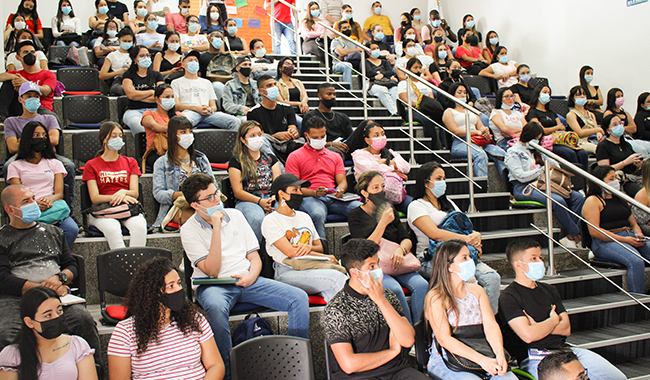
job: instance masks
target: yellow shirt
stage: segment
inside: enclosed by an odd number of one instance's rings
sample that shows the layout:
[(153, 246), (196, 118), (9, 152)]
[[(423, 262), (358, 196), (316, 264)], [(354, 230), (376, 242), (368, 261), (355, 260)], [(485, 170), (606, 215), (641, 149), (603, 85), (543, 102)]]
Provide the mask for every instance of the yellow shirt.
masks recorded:
[(363, 28), (365, 30), (371, 30), (372, 27), (377, 24), (381, 25), (383, 27), (385, 35), (393, 35), (393, 28), (390, 20), (388, 16), (382, 15), (373, 15), (365, 20)]

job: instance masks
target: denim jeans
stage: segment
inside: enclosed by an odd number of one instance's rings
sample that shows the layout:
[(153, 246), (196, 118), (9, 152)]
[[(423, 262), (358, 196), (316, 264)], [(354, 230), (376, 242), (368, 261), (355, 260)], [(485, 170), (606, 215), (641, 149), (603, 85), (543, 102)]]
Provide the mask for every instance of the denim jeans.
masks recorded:
[(69, 248), (71, 248), (75, 241), (78, 235), (79, 229), (78, 225), (76, 223), (72, 218), (73, 217), (68, 216), (62, 220), (58, 227), (62, 230), (67, 243)]
[[(561, 225), (566, 231), (569, 236), (574, 236), (580, 234), (580, 230), (578, 224), (578, 218), (554, 202), (552, 208), (554, 216), (556, 217)], [(581, 215), (585, 197), (576, 191), (571, 191), (570, 199), (565, 199), (558, 194), (552, 193), (552, 198), (560, 204), (568, 208), (577, 214)], [(537, 190), (533, 189), (530, 195), (526, 196), (522, 193), (528, 184), (523, 184), (517, 181), (513, 181), (513, 194), (516, 200), (521, 201), (535, 201), (546, 205), (547, 199), (545, 195), (540, 194)]]
[(362, 205), (362, 203), (358, 201), (345, 202), (333, 199), (326, 196), (318, 198), (310, 197), (305, 197), (299, 209), (310, 215), (320, 238), (322, 239), (326, 239), (325, 229), (324, 225), (328, 214), (333, 214), (340, 215), (347, 217), (350, 211)]
[[(473, 93), (475, 95), (476, 99), (480, 99), (482, 97), (478, 88), (474, 87), (470, 87), (470, 89)], [(487, 125), (486, 123), (485, 125)]]
[(225, 86), (225, 84), (221, 82), (217, 81), (213, 82), (212, 81), (212, 86), (215, 92), (215, 94), (217, 98), (216, 102), (218, 103), (216, 104), (220, 104), (223, 94)]
[[(472, 155), (474, 174), (475, 177), (487, 177), (488, 173), (488, 160), (494, 162), (499, 173), (502, 173), (505, 166), (504, 161), (493, 157), (500, 157), (503, 159), (505, 156), (505, 151), (496, 145), (490, 144), (482, 147), (472, 144)], [(467, 159), (467, 145), (454, 138), (451, 148), (451, 153), (454, 158)]]
[[(592, 244), (592, 249), (595, 256), (601, 258), (625, 265), (627, 268), (627, 281), (630, 292), (641, 293), (645, 293), (645, 273), (644, 269), (645, 263), (642, 259), (628, 250), (631, 249), (637, 252), (647, 259), (650, 259), (650, 243), (646, 242), (643, 246), (637, 248), (625, 243), (621, 243), (629, 249), (623, 248), (619, 243), (613, 242), (607, 242), (594, 238)], [(620, 236), (635, 236), (632, 231), (613, 232)]]
[(509, 138), (505, 138), (496, 142), (497, 146), (501, 148), (502, 150), (507, 151), (509, 148), (508, 141), (511, 139)]
[(341, 72), (343, 81), (344, 82), (349, 84), (349, 89), (353, 91), (352, 78), (352, 64), (348, 62), (340, 62), (335, 64), (332, 68), (332, 73), (339, 72)]
[[(397, 297), (404, 311), (404, 313), (411, 324), (417, 323), (420, 319), (426, 294), (428, 289), (428, 282), (422, 276), (415, 272), (394, 276), (384, 275), (382, 282), (384, 288), (391, 290)], [(408, 289), (411, 293), (411, 302), (410, 309), (404, 293), (402, 287)]]
[(377, 97), (379, 99), (383, 106), (387, 108), (388, 112), (392, 115), (396, 115), (397, 113), (396, 98), (397, 100), (397, 87), (395, 86), (390, 89), (384, 86), (373, 84), (368, 91), (369, 95)]
[[(626, 379), (625, 375), (618, 369), (604, 358), (597, 354), (589, 350), (575, 347), (570, 347), (570, 348), (578, 358), (583, 367), (587, 369), (590, 380), (621, 380)], [(538, 374), (537, 368), (541, 360), (531, 360), (527, 358), (520, 363), (520, 367), (536, 378), (537, 378)]]
[[(263, 237), (261, 230), (261, 224), (266, 214), (262, 207), (257, 204), (252, 202), (238, 201), (236, 204), (235, 208), (243, 213), (246, 220), (253, 230), (258, 240), (261, 244)], [(267, 200), (270, 196), (270, 194), (264, 194), (260, 192), (254, 192), (253, 194), (260, 197)], [(276, 201), (276, 209), (278, 205)]]
[[(467, 372), (457, 372), (452, 370), (447, 367), (443, 359), (433, 344), (430, 350), (430, 356), (427, 365), (427, 370), (432, 378), (443, 380), (477, 380), (481, 377)], [(492, 376), (491, 380), (517, 380), (517, 377), (510, 370), (503, 376)]]
[(295, 270), (288, 266), (274, 262), (273, 266), (275, 270), (275, 280), (303, 290), (308, 294), (313, 295), (321, 295), (327, 303), (343, 288), (347, 280), (347, 275), (335, 269), (323, 269)]
[(262, 277), (258, 277), (255, 283), (246, 288), (234, 285), (200, 285), (196, 290), (196, 298), (208, 315), (211, 327), (219, 350), (226, 367), (226, 379), (230, 379), (229, 354), (232, 344), (229, 322), (230, 311), (237, 302), (250, 303), (280, 311), (288, 311), (288, 335), (308, 338), (309, 326), (309, 307), (307, 294), (300, 289), (283, 283)]
[(207, 123), (219, 128), (237, 131), (241, 124), (241, 120), (234, 116), (221, 112), (214, 112), (209, 115), (202, 115), (194, 111), (186, 110), (182, 112), (184, 116), (188, 118), (195, 128), (199, 123)]
[(143, 113), (148, 110), (152, 110), (155, 111), (155, 108), (148, 108), (142, 109), (126, 110), (123, 116), (123, 123), (127, 125), (132, 132), (134, 139), (138, 133), (145, 132), (145, 128), (141, 125), (142, 117)]
[(281, 49), (282, 35), (284, 35), (287, 41), (288, 45), (290, 49), (290, 55), (295, 55), (296, 53), (295, 39), (294, 30), (294, 26), (290, 23), (286, 23), (274, 22), (276, 40), (275, 41), (275, 47), (274, 54), (282, 54)]
[(588, 153), (583, 149), (574, 150), (574, 149), (561, 145), (554, 144), (552, 149), (554, 153), (572, 163), (582, 165), (583, 169), (585, 170), (589, 167), (588, 162)]

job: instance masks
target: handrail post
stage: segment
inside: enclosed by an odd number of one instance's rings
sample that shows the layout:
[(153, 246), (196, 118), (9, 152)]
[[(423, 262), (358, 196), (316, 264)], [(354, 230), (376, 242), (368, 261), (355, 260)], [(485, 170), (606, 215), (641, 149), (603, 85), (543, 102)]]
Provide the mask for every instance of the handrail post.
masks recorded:
[(329, 46), (328, 48), (329, 43), (329, 39), (327, 33), (325, 33), (324, 38), (324, 46), (325, 54), (324, 56), (325, 60), (325, 64), (326, 82), (330, 82), (330, 65)]
[(547, 198), (546, 202), (547, 210), (547, 219), (549, 239), (548, 238), (549, 261), (549, 268), (547, 272), (548, 276), (556, 276), (554, 255), (553, 240), (553, 219), (552, 208), (553, 202), (551, 201), (552, 197), (550, 171), (550, 166), (548, 157), (546, 157), (544, 165), (545, 174), (546, 192)]
[(408, 108), (409, 130), (410, 137), (409, 141), (410, 157), (410, 166), (417, 165), (414, 154), (414, 142), (413, 113), (412, 100), (411, 102), (412, 90), (411, 86), (412, 84), (411, 77), (407, 75), (407, 98)]
[[(473, 179), (474, 177), (473, 163), (472, 150), (472, 143), (470, 125), (470, 118), (469, 111), (465, 109), (465, 127), (466, 131), (467, 153), (467, 168), (468, 176)], [(476, 209), (474, 199), (474, 186), (472, 182), (468, 182), (469, 188), (469, 200), (468, 213), (475, 213)]]
[[(271, 0), (271, 10), (270, 8), (271, 16), (271, 30), (273, 46), (273, 50), (274, 54), (280, 54), (280, 52), (275, 51), (276, 43), (277, 40), (278, 42), (278, 38), (276, 35), (276, 28), (275, 26), (276, 22), (274, 12), (275, 0)], [(281, 35), (279, 41), (281, 47)]]
[[(363, 102), (364, 110), (364, 120), (368, 119), (367, 89), (366, 86), (368, 85), (366, 73), (366, 67), (365, 63), (366, 59), (366, 52), (362, 48), (361, 52), (361, 56), (362, 60), (361, 59), (362, 87)], [(352, 83), (349, 84), (352, 85)]]

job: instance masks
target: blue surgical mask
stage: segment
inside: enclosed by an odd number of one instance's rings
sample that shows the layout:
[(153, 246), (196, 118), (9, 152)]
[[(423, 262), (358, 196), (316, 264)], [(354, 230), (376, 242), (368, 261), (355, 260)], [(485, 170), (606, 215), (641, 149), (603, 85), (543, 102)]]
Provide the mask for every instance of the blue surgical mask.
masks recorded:
[(382, 8), (380, 7), (375, 7), (374, 9), (374, 13), (377, 15), (381, 15), (382, 11)]
[(157, 21), (155, 20), (150, 20), (147, 24), (148, 28), (152, 30), (156, 31), (159, 25)]
[(441, 20), (435, 20), (432, 22), (432, 26), (435, 28), (438, 28), (440, 26), (441, 22)]
[(25, 107), (30, 113), (34, 113), (35, 112), (39, 109), (41, 105), (40, 98), (36, 97), (32, 98), (29, 98), (25, 100)]
[(206, 208), (205, 209), (205, 214), (209, 217), (216, 212), (220, 212), (224, 213), (224, 207), (222, 202), (221, 202), (217, 205)]
[(212, 41), (212, 45), (216, 50), (220, 50), (223, 45), (223, 40), (220, 38), (216, 38), (215, 36)]
[(520, 74), (519, 80), (524, 83), (528, 83), (531, 78), (531, 75), (529, 74), (522, 74), (521, 76)]
[(575, 104), (578, 106), (582, 106), (586, 105), (587, 101), (587, 99), (585, 98), (575, 98)]
[(472, 20), (466, 22), (466, 27), (469, 29), (473, 28), (475, 26), (475, 22)]
[(438, 51), (438, 57), (441, 59), (446, 59), (448, 55), (446, 50), (442, 50), (444, 51)]
[(343, 15), (344, 19), (349, 20), (353, 18), (353, 14), (351, 13), (344, 13)]
[(536, 144), (539, 145), (539, 140), (535, 139), (534, 139), (532, 140), (531, 140), (527, 143), (526, 144), (527, 149), (531, 150), (535, 150), (534, 149), (529, 143), (531, 143), (531, 142)]
[(460, 278), (461, 280), (466, 281), (470, 280), (475, 274), (476, 270), (476, 266), (473, 260), (472, 259), (457, 263), (457, 264), (460, 269), (460, 272), (455, 272)]
[[(30, 224), (38, 220), (41, 216), (41, 211), (39, 206), (36, 202), (32, 202), (32, 203), (25, 205), (20, 208), (22, 214), (19, 218), (24, 222)], [(18, 207), (12, 206), (14, 209)]]
[(191, 74), (195, 74), (199, 71), (200, 67), (199, 62), (197, 61), (192, 61), (187, 64), (187, 71)]
[(227, 31), (230, 36), (233, 36), (237, 34), (238, 28), (234, 26), (231, 26), (227, 28)]
[(138, 65), (142, 68), (146, 69), (150, 67), (152, 63), (152, 59), (149, 57), (143, 57), (138, 60)]
[(127, 42), (125, 43), (120, 43), (120, 47), (124, 50), (128, 50), (127, 51), (133, 46), (133, 43), (131, 42)]
[(433, 181), (434, 187), (435, 188), (428, 188), (431, 193), (437, 198), (439, 198), (445, 194), (446, 190), (446, 182), (444, 181)]
[(99, 13), (103, 15), (107, 14), (109, 10), (108, 6), (102, 6), (98, 8)]
[(320, 14), (320, 10), (316, 9), (317, 10), (311, 10), (310, 13), (313, 18), (315, 18), (319, 17)]
[(72, 9), (72, 8), (68, 6), (65, 6), (61, 8), (61, 10), (65, 15), (69, 15), (71, 13)]
[(171, 109), (175, 106), (175, 99), (173, 98), (162, 98), (161, 101), (161, 106), (165, 111), (169, 111)]
[(489, 41), (490, 44), (493, 45), (497, 45), (499, 43), (499, 39), (497, 38), (490, 38)]
[(503, 56), (500, 56), (499, 58), (499, 62), (503, 64), (506, 64), (508, 61), (509, 60), (507, 55)]
[(380, 32), (375, 34), (375, 38), (377, 41), (381, 41), (385, 38), (385, 34), (382, 32)]
[(545, 105), (550, 102), (551, 98), (549, 94), (547, 93), (540, 93), (539, 98), (540, 103), (544, 105)]
[(502, 103), (501, 108), (501, 109), (506, 110), (510, 110), (513, 106), (514, 104), (513, 102), (513, 105), (508, 105), (504, 103)]
[[(607, 184), (608, 187), (620, 191), (620, 183), (617, 178), (614, 180), (608, 183)], [(603, 189), (603, 191), (609, 194), (612, 194), (612, 192), (607, 190), (608, 189)]]
[(456, 100), (458, 100), (460, 102), (465, 103), (467, 102), (467, 98), (456, 98)]
[(587, 83), (591, 83), (591, 82), (593, 79), (594, 78), (593, 75), (585, 75), (584, 78)]
[(378, 49), (376, 49), (371, 51), (371, 57), (374, 59), (376, 59), (380, 57), (380, 50)]
[(545, 267), (544, 262), (541, 261), (537, 262), (532, 262), (526, 263), (528, 266), (528, 272), (524, 272), (527, 277), (531, 280), (533, 281), (537, 281), (543, 278), (545, 274)]
[(137, 15), (140, 17), (145, 17), (148, 13), (147, 9), (145, 8), (141, 8), (137, 10)]
[(195, 22), (192, 22), (188, 24), (188, 30), (193, 33), (195, 33), (197, 32), (199, 28), (199, 24)]
[(267, 95), (264, 95), (269, 99), (275, 101), (279, 96), (279, 91), (277, 87), (278, 86), (276, 86), (266, 89), (267, 93)]
[(107, 33), (106, 34), (110, 37), (114, 37), (118, 34), (117, 30), (109, 30), (105, 32)]
[(118, 137), (109, 140), (107, 145), (109, 149), (116, 151), (118, 151), (122, 149), (122, 148), (125, 144), (122, 138)]
[[(363, 272), (370, 276), (372, 276), (375, 280), (379, 282), (383, 277), (383, 272), (381, 268), (376, 268), (378, 269), (370, 270), (372, 271)], [(366, 287), (368, 289), (370, 285), (364, 281), (360, 279), (362, 285)]]
[(614, 128), (611, 132), (612, 135), (617, 138), (623, 136), (624, 132), (625, 134), (625, 129), (623, 125), (618, 125), (618, 126)]
[(413, 18), (415, 21), (420, 21), (421, 19), (421, 15), (414, 15)]

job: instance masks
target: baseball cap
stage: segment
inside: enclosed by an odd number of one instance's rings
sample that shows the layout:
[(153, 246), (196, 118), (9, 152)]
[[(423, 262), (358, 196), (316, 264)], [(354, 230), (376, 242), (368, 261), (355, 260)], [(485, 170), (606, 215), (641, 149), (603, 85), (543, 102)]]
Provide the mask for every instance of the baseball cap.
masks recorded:
[(20, 97), (21, 96), (27, 92), (34, 91), (38, 93), (39, 95), (43, 95), (39, 87), (36, 83), (29, 81), (24, 83), (20, 86), (18, 93)]
[(305, 180), (301, 180), (293, 174), (289, 173), (284, 173), (274, 179), (271, 188), (271, 192), (277, 196), (280, 190), (285, 190), (291, 186), (310, 187), (312, 182)]
[(196, 50), (192, 50), (188, 52), (187, 52), (183, 58), (183, 60), (184, 60), (189, 57), (192, 56), (196, 57), (198, 60), (200, 57), (200, 52), (199, 52)]

